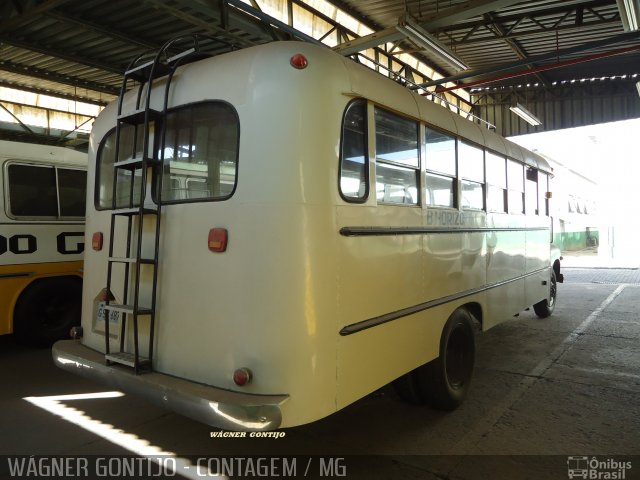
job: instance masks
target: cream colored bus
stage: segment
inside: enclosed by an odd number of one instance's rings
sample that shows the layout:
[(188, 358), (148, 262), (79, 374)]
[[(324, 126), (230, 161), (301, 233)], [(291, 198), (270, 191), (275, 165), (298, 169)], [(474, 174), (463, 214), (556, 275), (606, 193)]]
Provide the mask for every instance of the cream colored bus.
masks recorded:
[[(264, 430), (303, 424), (324, 418), (392, 381), (405, 399), (453, 410), (466, 396), (474, 364), (474, 328), (487, 329), (532, 305), (541, 316), (550, 315), (555, 304), (556, 282), (561, 281), (559, 259), (551, 248), (547, 190), (551, 170), (543, 159), (366, 68), (325, 48), (297, 42), (274, 42), (183, 65), (164, 66), (168, 76), (149, 72), (152, 83), (129, 91), (100, 114), (93, 128), (88, 176), (88, 197), (85, 268), (81, 339), (58, 342), (53, 351), (58, 366), (144, 396), (171, 409), (214, 426), (234, 430)], [(150, 67), (134, 65), (124, 78)]]
[(24, 342), (40, 345), (48, 345), (62, 338), (67, 338), (70, 328), (80, 323), (82, 268), (82, 257), (84, 246), (84, 221), (87, 154), (65, 148), (0, 140), (0, 265), (0, 335), (13, 333)]

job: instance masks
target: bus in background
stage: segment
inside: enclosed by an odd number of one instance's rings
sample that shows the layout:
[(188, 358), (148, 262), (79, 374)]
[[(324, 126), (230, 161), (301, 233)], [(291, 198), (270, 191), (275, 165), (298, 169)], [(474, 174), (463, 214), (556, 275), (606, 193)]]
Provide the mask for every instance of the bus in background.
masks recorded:
[[(448, 410), (456, 408), (467, 394), (474, 366), (476, 327), (485, 330), (533, 305), (539, 317), (550, 316), (556, 303), (556, 283), (561, 281), (559, 254), (550, 244), (549, 187), (550, 167), (544, 159), (404, 87), (328, 49), (299, 42), (275, 42), (180, 65), (188, 53), (161, 51), (153, 62), (132, 65), (126, 73), (120, 99), (103, 110), (93, 126), (89, 155), (85, 269), (80, 339), (56, 342), (52, 353), (58, 367), (111, 384), (208, 424), (232, 430), (266, 430), (303, 424), (323, 418), (393, 381), (403, 399)], [(143, 86), (127, 91), (128, 80), (148, 76)]]
[(86, 192), (86, 175), (87, 155), (67, 148), (7, 141), (0, 141), (0, 251), (0, 335), (13, 333), (20, 341), (35, 345), (46, 346), (61, 338), (68, 338), (68, 331), (80, 322), (81, 295), (84, 241), (84, 223)]
[(580, 173), (567, 167), (555, 160), (545, 157), (549, 164), (553, 167), (554, 177), (552, 182), (554, 194), (554, 198), (552, 210), (554, 243), (565, 253), (581, 251), (588, 251), (593, 254), (597, 254), (600, 241), (599, 234), (600, 221), (598, 215), (597, 200), (600, 196), (598, 192), (598, 186), (595, 181)]

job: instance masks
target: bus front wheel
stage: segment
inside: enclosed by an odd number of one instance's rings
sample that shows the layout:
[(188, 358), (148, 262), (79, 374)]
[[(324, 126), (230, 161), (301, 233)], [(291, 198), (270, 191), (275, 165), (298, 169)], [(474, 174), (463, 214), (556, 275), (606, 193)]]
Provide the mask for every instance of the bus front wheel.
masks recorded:
[(557, 282), (555, 270), (551, 268), (550, 283), (549, 298), (541, 301), (533, 305), (534, 311), (539, 318), (546, 318), (550, 316), (553, 312), (555, 308), (556, 303), (557, 289)]
[(462, 403), (467, 394), (473, 372), (475, 360), (475, 335), (471, 314), (465, 309), (459, 308), (449, 317), (441, 335), (439, 357), (428, 363), (408, 373), (393, 383), (400, 397), (412, 403), (427, 404), (434, 408), (444, 410), (454, 410)]
[(16, 303), (14, 314), (14, 333), (17, 339), (24, 343), (36, 346), (49, 346), (58, 339), (69, 338), (69, 332), (72, 326), (80, 325), (82, 285), (81, 280), (76, 277), (57, 277), (37, 280), (27, 287)]

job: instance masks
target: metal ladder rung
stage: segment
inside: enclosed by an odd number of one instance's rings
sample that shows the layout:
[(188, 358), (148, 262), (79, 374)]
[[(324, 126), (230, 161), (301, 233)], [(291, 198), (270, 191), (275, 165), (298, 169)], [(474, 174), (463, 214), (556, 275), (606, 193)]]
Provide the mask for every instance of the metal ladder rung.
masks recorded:
[[(134, 207), (132, 208), (126, 208), (116, 209), (111, 211), (113, 215), (132, 216), (140, 214), (140, 207)], [(152, 208), (146, 207), (142, 207), (142, 215), (151, 214), (157, 214), (157, 210)]]
[(129, 314), (145, 315), (149, 315), (153, 313), (153, 309), (144, 307), (138, 307), (136, 311), (133, 305), (112, 304), (104, 305), (104, 309)]
[(124, 352), (118, 352), (116, 353), (105, 354), (105, 359), (111, 362), (125, 365), (133, 368), (138, 367), (143, 367), (149, 365), (149, 359), (145, 357), (138, 356), (137, 366), (135, 360), (135, 355), (130, 353)]
[(169, 64), (179, 59), (189, 55), (195, 52), (196, 51), (194, 47), (192, 47), (188, 49), (167, 59), (167, 63)]
[(126, 71), (125, 72), (124, 76), (129, 76), (134, 73), (139, 72), (139, 71), (152, 66), (154, 64), (154, 60), (151, 60), (136, 66)]
[(138, 258), (118, 257), (110, 257), (109, 256), (108, 261), (115, 263), (126, 263), (133, 264), (137, 263), (146, 264), (154, 264), (156, 263), (154, 259), (143, 258), (137, 259)]

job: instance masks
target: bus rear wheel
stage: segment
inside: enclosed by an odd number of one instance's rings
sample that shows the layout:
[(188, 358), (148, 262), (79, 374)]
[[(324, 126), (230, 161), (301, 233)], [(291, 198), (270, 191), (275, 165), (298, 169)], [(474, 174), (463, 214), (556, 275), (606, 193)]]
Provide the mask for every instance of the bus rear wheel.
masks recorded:
[(557, 289), (557, 282), (555, 270), (552, 267), (550, 278), (550, 285), (549, 298), (541, 301), (533, 305), (534, 311), (539, 318), (546, 318), (550, 316), (553, 312), (555, 308), (556, 303)]
[(396, 380), (394, 386), (400, 397), (412, 403), (429, 405), (434, 408), (448, 411), (453, 410), (461, 404), (467, 395), (475, 363), (475, 334), (471, 315), (466, 309), (460, 308), (453, 312), (447, 321), (441, 335), (439, 357), (428, 363), (419, 367)]
[(49, 346), (57, 340), (69, 338), (69, 332), (72, 327), (80, 324), (82, 286), (81, 279), (74, 277), (57, 277), (37, 280), (28, 286), (17, 301), (14, 313), (14, 333), (17, 339), (23, 343), (43, 347)]

